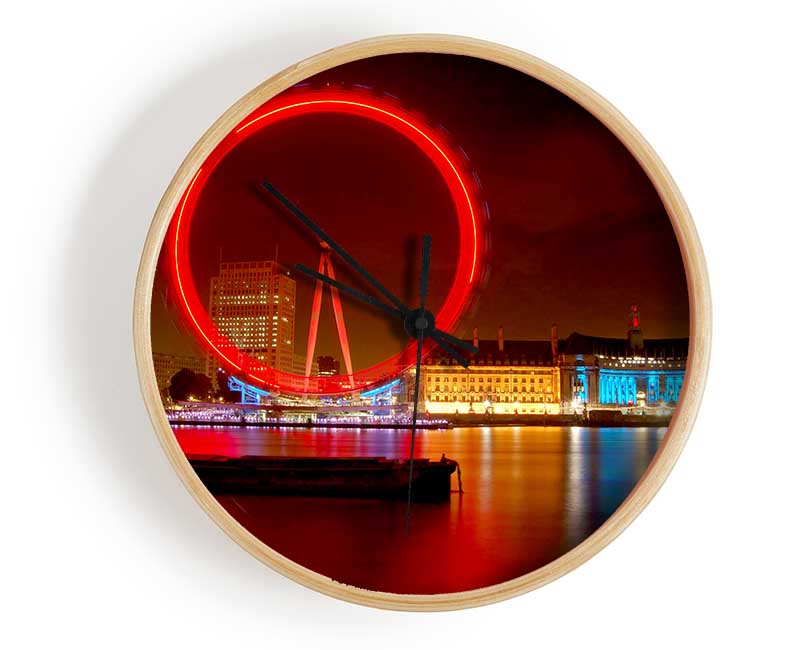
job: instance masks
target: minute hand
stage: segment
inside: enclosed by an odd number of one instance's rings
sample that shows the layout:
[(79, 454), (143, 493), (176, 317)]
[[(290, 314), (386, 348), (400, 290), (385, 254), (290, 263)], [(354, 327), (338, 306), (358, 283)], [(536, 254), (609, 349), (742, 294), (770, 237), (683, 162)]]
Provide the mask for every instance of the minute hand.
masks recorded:
[(267, 181), (263, 181), (262, 186), (299, 220), (310, 229), (368, 282), (379, 292), (405, 315), (411, 311), (408, 307), (388, 290), (344, 249), (275, 187)]

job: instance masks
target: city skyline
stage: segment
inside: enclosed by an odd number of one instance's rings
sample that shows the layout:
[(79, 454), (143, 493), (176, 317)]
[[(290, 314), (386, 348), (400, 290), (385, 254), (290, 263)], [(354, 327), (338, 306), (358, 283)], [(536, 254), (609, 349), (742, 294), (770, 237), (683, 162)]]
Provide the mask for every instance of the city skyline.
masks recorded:
[[(159, 337), (153, 335), (153, 354), (160, 356), (172, 356), (179, 358), (212, 359), (213, 355), (195, 339), (194, 334), (185, 324), (175, 320), (172, 324), (175, 336), (173, 340), (163, 339), (159, 343)], [(493, 328), (481, 328), (476, 325), (471, 328), (472, 335), (460, 337), (466, 342), (473, 341), (476, 332), (480, 341), (496, 340), (502, 334), (508, 341), (536, 342), (550, 341), (549, 337), (543, 335), (531, 338), (509, 337), (505, 335), (506, 325), (498, 324)], [(561, 331), (568, 331), (572, 334), (587, 335), (591, 337), (602, 337), (612, 339), (623, 339), (627, 328), (624, 316), (620, 314), (620, 330), (609, 335), (606, 331), (601, 335), (588, 328), (572, 330), (562, 330), (557, 320), (550, 323), (548, 330), (555, 328)], [(331, 357), (338, 366), (343, 362), (342, 351), (338, 340), (327, 340), (329, 347), (322, 349), (318, 343), (313, 359), (315, 369), (311, 372), (312, 376), (317, 374), (316, 363), (320, 357)], [(304, 348), (305, 332), (301, 334), (300, 348), (295, 334), (291, 347), (293, 351), (293, 363), (290, 371), (296, 374), (303, 374), (305, 362)], [(244, 265), (265, 265), (274, 264), (273, 260), (238, 262)], [(216, 363), (207, 363), (206, 372), (210, 377), (214, 373), (208, 369), (220, 365)], [(645, 339), (670, 338), (677, 340), (689, 337), (645, 337)], [(465, 323), (459, 329), (465, 331), (469, 330), (469, 324)], [(329, 315), (331, 324), (335, 318), (331, 309)], [(223, 327), (222, 332), (230, 337), (231, 331), (225, 332)], [(237, 263), (223, 262), (225, 266)], [(231, 338), (235, 343), (237, 339), (235, 335)], [(267, 357), (261, 360), (269, 363)], [(321, 320), (326, 320), (322, 315)]]
[[(612, 337), (625, 329), (624, 311), (630, 303), (639, 303), (653, 338), (688, 336), (688, 302), (685, 277), (676, 238), (659, 198), (635, 160), (603, 125), (565, 96), (525, 75), (478, 60), (430, 55), (396, 55), (342, 66), (311, 79), (311, 84), (341, 83), (366, 85), (396, 96), (435, 127), (443, 125), (453, 146), (463, 148), (480, 183), (480, 195), (488, 207), (491, 248), (487, 257), (489, 282), (480, 290), (475, 311), (462, 319), (454, 333), (468, 339), (474, 326), (485, 332), (503, 324), (510, 339), (546, 338), (552, 321), (565, 330)], [(316, 266), (318, 243), (290, 223), (282, 212), (254, 188), (269, 177), (301, 207), (335, 233), (360, 260), (402, 298), (412, 298), (419, 234), (433, 234), (432, 305), (439, 305), (453, 275), (456, 253), (451, 242), (456, 220), (440, 180), (415, 148), (384, 127), (342, 115), (306, 117), (252, 136), (227, 158), (203, 190), (191, 243), (194, 275), (201, 297), (208, 297), (210, 279), (219, 263), (274, 259), (289, 268), (297, 262)], [(382, 315), (343, 297), (345, 316), (352, 333), (354, 366), (363, 367), (404, 347), (404, 335)], [(171, 305), (161, 264), (155, 287), (153, 318), (154, 344), (160, 349), (189, 352), (178, 313)], [(302, 342), (307, 331), (313, 282), (297, 276), (297, 340)], [(318, 351), (341, 357), (329, 303), (323, 301)], [(362, 287), (335, 257), (340, 280)], [(485, 88), (481, 102), (474, 102), (474, 86), (482, 82)], [(424, 93), (409, 79), (425, 79)], [(485, 128), (501, 122), (503, 130)]]
[[(467, 355), (472, 364), (465, 371), (484, 372), (483, 365), (518, 365), (530, 367), (546, 368), (546, 373), (558, 366), (569, 367), (569, 358), (581, 359), (594, 357), (594, 363), (603, 358), (612, 359), (605, 365), (619, 367), (619, 360), (627, 358), (643, 364), (642, 368), (655, 368), (660, 375), (665, 370), (680, 370), (680, 382), (670, 389), (670, 402), (676, 401), (680, 392), (689, 344), (688, 337), (657, 339), (644, 336), (639, 305), (630, 305), (626, 337), (599, 337), (585, 331), (574, 331), (563, 337), (556, 322), (551, 325), (549, 339), (507, 339), (503, 325), (498, 326), (492, 338), (475, 327), (471, 338), (464, 338), (465, 342), (471, 343), (477, 352)], [(206, 375), (213, 380), (218, 367), (224, 365), (207, 352), (205, 363), (199, 357), (153, 352), (157, 376), (163, 379), (167, 366), (176, 370), (184, 367), (196, 371), (198, 364), (204, 363)], [(309, 376), (347, 376), (341, 372), (341, 360), (335, 353), (322, 353), (313, 355)], [(453, 361), (443, 350), (435, 349), (422, 360), (424, 365), (453, 365)], [(292, 353), (292, 371), (296, 374), (304, 374), (306, 367), (304, 356)], [(246, 262), (235, 266), (262, 269), (266, 266), (275, 267), (275, 262)], [(260, 360), (267, 361), (266, 355), (251, 347), (244, 347), (239, 339), (237, 346), (257, 356)], [(560, 390), (555, 390), (550, 401), (554, 407), (560, 402)], [(575, 381), (580, 380), (573, 371), (569, 392), (576, 390)], [(267, 344), (267, 354), (277, 355), (274, 339), (271, 346)], [(237, 321), (237, 328), (250, 329), (252, 325)], [(296, 340), (286, 341), (289, 350), (294, 351)], [(234, 341), (237, 333), (228, 331), (226, 335)], [(263, 301), (260, 296), (252, 306), (262, 305)], [(586, 390), (580, 390), (583, 400), (587, 399)], [(256, 325), (264, 319), (255, 315)], [(294, 304), (282, 305), (294, 311)], [(236, 289), (241, 289), (239, 276)], [(186, 361), (182, 367), (178, 362), (182, 359)], [(276, 293), (276, 304), (281, 301)]]

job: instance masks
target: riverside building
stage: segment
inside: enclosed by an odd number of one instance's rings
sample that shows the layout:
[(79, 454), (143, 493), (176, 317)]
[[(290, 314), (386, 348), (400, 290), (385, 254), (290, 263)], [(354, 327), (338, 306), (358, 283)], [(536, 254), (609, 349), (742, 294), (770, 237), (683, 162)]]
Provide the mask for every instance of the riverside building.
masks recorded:
[(426, 412), (430, 414), (556, 414), (560, 412), (560, 392), (559, 369), (554, 362), (554, 347), (551, 340), (505, 340), (502, 325), (498, 330), (496, 339), (479, 339), (477, 327), (474, 331), (472, 344), (479, 349), (477, 354), (466, 355), (471, 367), (465, 369), (445, 353), (437, 349), (426, 359), (422, 369), (422, 398)]
[(606, 338), (573, 333), (560, 343), (559, 365), (561, 373), (561, 391), (564, 407), (579, 409), (585, 407), (610, 409), (635, 406), (655, 408), (672, 408), (677, 404), (683, 385), (689, 349), (689, 338), (645, 339), (642, 330), (638, 305), (631, 305), (628, 318), (628, 333), (626, 338)]

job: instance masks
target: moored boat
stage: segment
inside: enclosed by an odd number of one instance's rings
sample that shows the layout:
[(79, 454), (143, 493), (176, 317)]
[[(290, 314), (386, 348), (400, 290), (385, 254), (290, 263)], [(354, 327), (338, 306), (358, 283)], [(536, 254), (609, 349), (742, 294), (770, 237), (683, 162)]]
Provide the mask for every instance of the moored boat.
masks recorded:
[[(382, 457), (368, 457), (364, 458), (244, 456), (235, 458), (215, 455), (187, 455), (188, 460), (199, 477), (213, 494), (233, 494), (237, 493), (329, 497), (345, 497), (390, 499), (407, 497), (409, 480), (409, 461)], [(419, 501), (439, 501), (448, 499), (451, 491), (451, 476), (458, 466), (458, 462), (443, 457), (436, 462), (426, 458), (413, 459), (412, 499)]]

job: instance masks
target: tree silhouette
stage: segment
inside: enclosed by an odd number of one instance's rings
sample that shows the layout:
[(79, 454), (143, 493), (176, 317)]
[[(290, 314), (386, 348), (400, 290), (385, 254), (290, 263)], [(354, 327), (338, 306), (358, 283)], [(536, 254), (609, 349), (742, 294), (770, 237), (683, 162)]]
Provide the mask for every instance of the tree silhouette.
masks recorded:
[(169, 387), (169, 395), (175, 401), (185, 401), (192, 398), (200, 400), (205, 400), (209, 398), (211, 391), (211, 380), (204, 374), (195, 372), (187, 368), (182, 368), (172, 377)]

